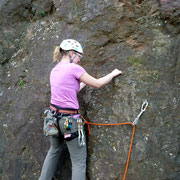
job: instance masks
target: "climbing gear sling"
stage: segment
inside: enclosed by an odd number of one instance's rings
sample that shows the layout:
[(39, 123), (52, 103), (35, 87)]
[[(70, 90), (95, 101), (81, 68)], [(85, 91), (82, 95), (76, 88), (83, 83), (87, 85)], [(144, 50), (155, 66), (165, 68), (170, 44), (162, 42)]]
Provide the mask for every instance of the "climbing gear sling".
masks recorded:
[(126, 165), (125, 171), (124, 173), (123, 180), (125, 180), (126, 177), (129, 164), (131, 153), (133, 141), (134, 136), (135, 132), (135, 124), (136, 126), (140, 117), (143, 113), (144, 112), (145, 112), (148, 106), (148, 102), (149, 101), (145, 100), (142, 105), (141, 108), (141, 112), (139, 114), (133, 122), (134, 123), (129, 122), (125, 123), (121, 123), (109, 124), (97, 123), (93, 123), (86, 121), (86, 120), (82, 115), (81, 117), (85, 120), (83, 121), (87, 124), (88, 128), (89, 136), (91, 132), (90, 131), (90, 125), (105, 126), (110, 126), (125, 125), (131, 125), (133, 128), (133, 130), (131, 138), (130, 146), (127, 160)]

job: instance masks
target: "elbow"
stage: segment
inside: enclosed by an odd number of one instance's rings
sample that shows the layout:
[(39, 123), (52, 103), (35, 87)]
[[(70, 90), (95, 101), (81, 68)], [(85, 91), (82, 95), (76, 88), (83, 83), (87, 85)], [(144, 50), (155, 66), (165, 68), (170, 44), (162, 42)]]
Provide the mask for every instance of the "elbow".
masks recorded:
[(97, 89), (101, 87), (102, 86), (97, 85), (93, 87), (96, 88), (97, 88)]
[(94, 87), (98, 89), (99, 88), (103, 86), (104, 85), (100, 82), (98, 82)]

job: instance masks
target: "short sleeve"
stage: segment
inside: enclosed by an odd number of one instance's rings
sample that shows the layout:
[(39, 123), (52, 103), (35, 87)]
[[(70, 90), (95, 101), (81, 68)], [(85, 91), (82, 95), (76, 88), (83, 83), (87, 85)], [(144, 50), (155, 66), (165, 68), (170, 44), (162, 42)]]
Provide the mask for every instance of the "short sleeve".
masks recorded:
[(73, 66), (73, 75), (78, 79), (86, 72), (84, 68), (79, 65), (75, 64)]

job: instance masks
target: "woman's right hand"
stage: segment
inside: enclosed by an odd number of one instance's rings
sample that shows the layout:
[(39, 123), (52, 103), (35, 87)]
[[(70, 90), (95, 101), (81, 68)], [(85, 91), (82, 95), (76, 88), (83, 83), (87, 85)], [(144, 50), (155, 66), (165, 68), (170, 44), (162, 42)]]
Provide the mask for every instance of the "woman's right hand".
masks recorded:
[(121, 72), (123, 71), (117, 70), (119, 69), (114, 69), (112, 72), (113, 77), (115, 77), (123, 73)]
[(122, 71), (118, 70), (119, 69), (114, 69), (112, 72), (101, 78), (97, 79), (90, 75), (86, 72), (82, 75), (80, 75), (82, 76), (78, 79), (85, 84), (86, 84), (92, 87), (99, 88), (104, 85), (110, 82), (114, 77), (119, 75), (122, 74)]

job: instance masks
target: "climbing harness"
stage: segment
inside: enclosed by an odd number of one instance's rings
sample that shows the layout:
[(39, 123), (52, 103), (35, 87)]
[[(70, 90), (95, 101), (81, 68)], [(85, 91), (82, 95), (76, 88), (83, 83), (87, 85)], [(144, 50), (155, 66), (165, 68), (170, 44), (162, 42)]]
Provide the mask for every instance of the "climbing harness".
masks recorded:
[[(44, 128), (43, 128), (45, 136), (49, 136), (47, 135), (58, 137), (60, 132), (59, 131), (59, 126), (58, 121), (60, 120), (64, 121), (64, 127), (65, 131), (64, 134), (64, 138), (66, 141), (70, 141), (77, 137), (78, 137), (78, 143), (80, 147), (86, 145), (85, 135), (84, 130), (84, 123), (81, 117), (80, 118), (79, 110), (63, 108), (58, 108), (54, 105), (50, 105), (49, 109), (45, 110), (44, 114), (46, 114), (46, 116), (44, 119)], [(71, 132), (73, 121), (76, 121), (78, 127), (76, 132)]]
[(132, 122), (123, 123), (107, 124), (97, 123), (93, 123), (86, 121), (86, 119), (82, 116), (81, 116), (86, 124), (87, 124), (88, 128), (89, 136), (90, 134), (90, 125), (105, 126), (110, 126), (125, 125), (131, 125), (133, 128), (133, 130), (131, 138), (130, 146), (128, 156), (125, 170), (123, 178), (123, 180), (125, 180), (129, 164), (131, 153), (133, 141), (134, 136), (135, 132), (135, 124), (136, 126), (140, 117), (146, 110), (148, 106), (148, 102), (149, 101), (145, 100), (142, 105), (141, 107), (141, 111), (137, 117), (132, 124)]
[(80, 147), (85, 145), (85, 139), (83, 127), (83, 122), (81, 118), (79, 118), (77, 119), (78, 129), (78, 143)]

